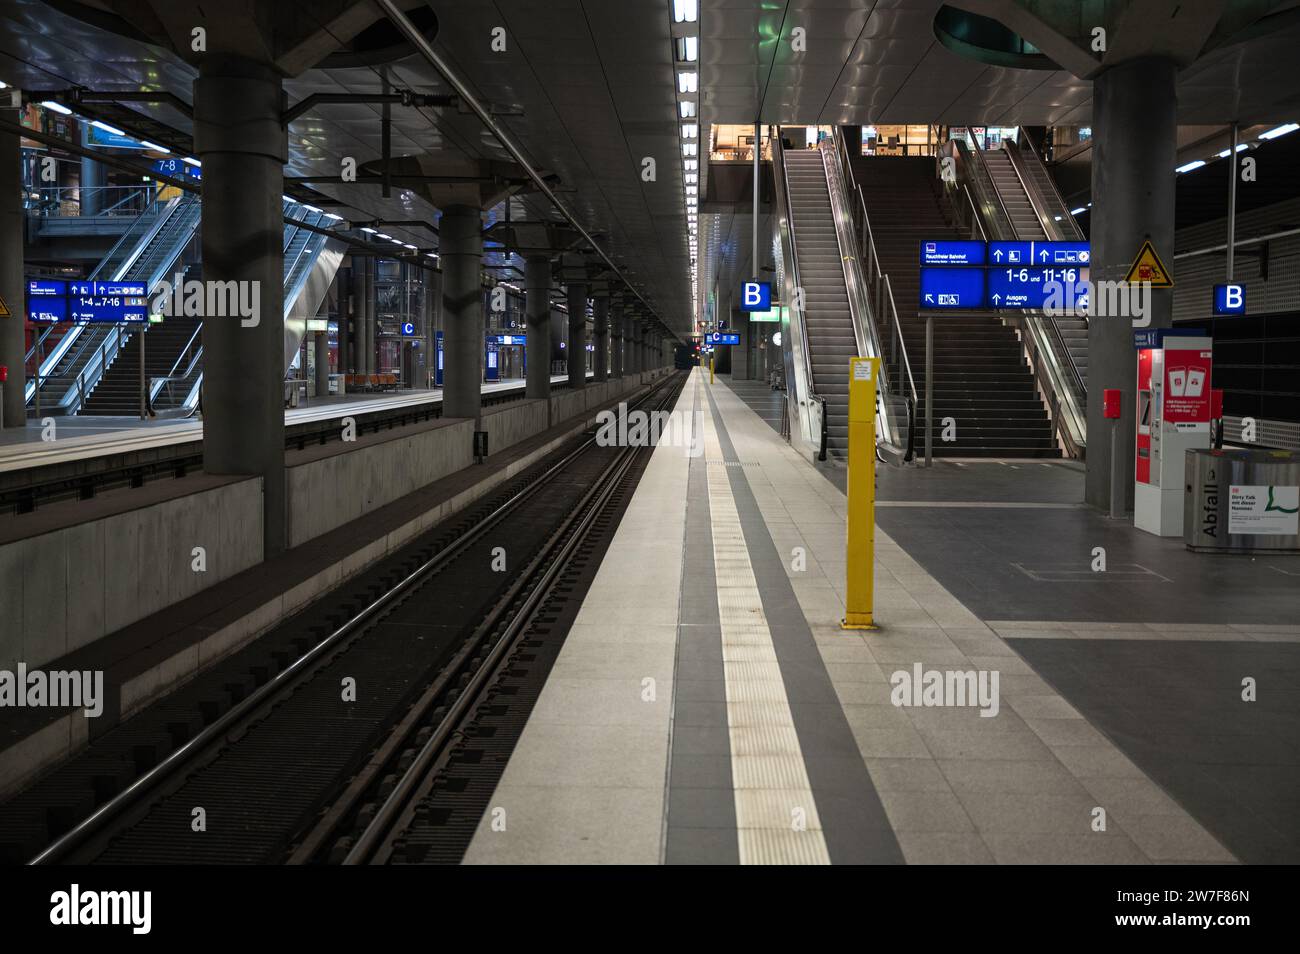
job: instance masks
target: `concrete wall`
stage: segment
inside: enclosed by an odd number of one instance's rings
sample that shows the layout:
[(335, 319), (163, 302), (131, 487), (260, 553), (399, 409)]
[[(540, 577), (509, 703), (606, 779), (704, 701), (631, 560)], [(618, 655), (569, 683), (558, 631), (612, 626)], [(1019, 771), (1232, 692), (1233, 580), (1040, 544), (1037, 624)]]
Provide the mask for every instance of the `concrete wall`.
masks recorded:
[[(18, 661), (37, 667), (188, 597), (261, 561), (261, 478), (235, 482), (0, 545), (0, 668), (12, 670)], [(193, 572), (193, 547), (205, 549), (206, 572)]]
[(548, 411), (547, 402), (542, 400), (529, 400), (512, 402), (501, 406), (484, 408), (482, 415), (482, 428), (488, 432), (488, 455), (496, 454), (525, 439), (546, 430), (548, 426)]
[(472, 464), (473, 421), (456, 420), (404, 437), (378, 441), (351, 448), (335, 447), (329, 455), (286, 468), (289, 519), (288, 546), (292, 548), (400, 498), (432, 482)]

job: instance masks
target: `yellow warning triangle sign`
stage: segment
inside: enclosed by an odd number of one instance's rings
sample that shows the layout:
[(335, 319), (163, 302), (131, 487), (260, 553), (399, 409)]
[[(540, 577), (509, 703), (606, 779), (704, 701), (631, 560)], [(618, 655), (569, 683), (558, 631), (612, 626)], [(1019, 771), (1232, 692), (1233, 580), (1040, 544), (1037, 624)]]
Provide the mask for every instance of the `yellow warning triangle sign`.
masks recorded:
[(1139, 283), (1148, 282), (1154, 287), (1173, 287), (1174, 283), (1171, 275), (1162, 262), (1155, 251), (1150, 240), (1145, 240), (1126, 277), (1126, 283)]
[(0, 297), (0, 317), (12, 317), (12, 314), (10, 310), (2, 297)]

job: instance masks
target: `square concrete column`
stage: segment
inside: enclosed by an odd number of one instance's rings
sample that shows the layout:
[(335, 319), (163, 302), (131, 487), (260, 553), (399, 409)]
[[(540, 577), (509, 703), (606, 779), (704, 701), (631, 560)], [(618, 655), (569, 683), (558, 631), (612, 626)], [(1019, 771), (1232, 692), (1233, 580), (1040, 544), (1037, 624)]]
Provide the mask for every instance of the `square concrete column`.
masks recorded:
[(255, 324), (236, 316), (205, 315), (203, 319), (204, 369), (204, 470), (212, 474), (257, 475), (263, 479), (263, 556), (270, 557), (285, 549), (287, 536), (284, 428), (284, 384), (287, 362), (283, 309), (283, 171), (288, 143), (281, 117), (286, 104), (280, 76), (271, 66), (211, 52), (202, 58), (193, 94), (196, 155), (202, 160), (204, 194), (217, 200), (203, 203), (202, 274), (205, 282), (233, 283), (256, 297), (260, 311)]
[(609, 298), (603, 295), (593, 299), (593, 334), (594, 356), (593, 369), (595, 382), (605, 382), (608, 377), (609, 345)]
[(544, 255), (531, 255), (525, 261), (526, 356), (526, 397), (530, 399), (549, 399), (551, 388), (551, 366), (552, 352), (550, 303), (551, 265), (548, 257)]
[(443, 209), (439, 225), (440, 257), (443, 273), (444, 365), (443, 416), (449, 418), (469, 418), (477, 421), (480, 415), (484, 352), (484, 318), (480, 279), (482, 256), (482, 236), (481, 213), (477, 206), (452, 205)]
[(610, 352), (611, 366), (611, 378), (622, 378), (624, 373), (623, 350), (624, 319), (622, 303), (616, 300), (613, 304), (610, 316), (611, 346)]
[[(1164, 263), (1172, 264), (1176, 178), (1176, 65), (1171, 59), (1147, 58), (1121, 63), (1096, 76), (1093, 86), (1093, 131), (1091, 237), (1091, 280), (1123, 282), (1144, 241), (1150, 240)], [(1120, 389), (1122, 442), (1125, 507), (1132, 508), (1133, 496), (1136, 371), (1136, 353), (1132, 344), (1133, 323), (1131, 317), (1096, 314), (1096, 304), (1102, 296), (1093, 294), (1094, 311), (1088, 322), (1088, 390), (1085, 501), (1096, 508), (1109, 508), (1111, 459), (1108, 422), (1104, 420), (1102, 401), (1105, 389)], [(1172, 289), (1152, 291), (1150, 327), (1167, 327), (1172, 324)]]
[(568, 313), (568, 339), (567, 343), (568, 373), (570, 390), (585, 388), (587, 364), (586, 306), (588, 285), (582, 282), (569, 282), (566, 286)]
[(0, 318), (0, 365), (7, 368), (7, 380), (0, 386), (3, 409), (0, 428), (20, 428), (26, 425), (24, 312), (25, 306), (24, 258), (24, 221), (21, 153), (19, 135), (4, 130), (0, 135), (0, 296), (9, 306), (11, 318)]

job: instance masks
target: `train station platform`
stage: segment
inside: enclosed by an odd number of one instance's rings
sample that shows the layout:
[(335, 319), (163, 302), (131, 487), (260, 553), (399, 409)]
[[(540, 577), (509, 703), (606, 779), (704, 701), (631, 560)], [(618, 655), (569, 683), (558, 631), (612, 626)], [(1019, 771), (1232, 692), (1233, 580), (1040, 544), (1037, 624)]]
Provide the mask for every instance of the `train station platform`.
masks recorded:
[[(846, 503), (840, 470), (819, 471), (781, 439), (755, 385), (732, 386), (696, 370), (682, 392), (674, 413), (692, 420), (702, 453), (663, 443), (656, 449), (464, 858), (466, 863), (742, 863), (1294, 863), (1300, 856), (1292, 815), (1300, 793), (1300, 628), (1294, 612), (1300, 557), (1242, 558), (1191, 554), (1177, 541), (1148, 536), (1080, 505), (1082, 473), (1070, 463), (948, 460), (929, 470), (880, 471), (874, 570), (876, 632), (843, 632)], [(971, 698), (921, 691), (935, 672), (949, 689), (968, 676)], [(1094, 546), (1108, 551), (1107, 570), (1093, 572)], [(914, 705), (901, 693), (916, 682)]]
[[(54, 418), (56, 440), (48, 440), (41, 420), (30, 418), (25, 428), (0, 429), (0, 473), (24, 470), (51, 464), (60, 464), (117, 454), (149, 451), (203, 440), (202, 418), (163, 416), (147, 421), (123, 417), (73, 416)], [(285, 410), (285, 428), (338, 420), (345, 416), (399, 412), (442, 402), (442, 388), (423, 390), (401, 390), (390, 393), (354, 393), (311, 399), (307, 405)], [(525, 385), (522, 379), (484, 383), (481, 389), (484, 396), (500, 397), (516, 392), (522, 395)], [(552, 376), (552, 385), (568, 383), (568, 376)]]

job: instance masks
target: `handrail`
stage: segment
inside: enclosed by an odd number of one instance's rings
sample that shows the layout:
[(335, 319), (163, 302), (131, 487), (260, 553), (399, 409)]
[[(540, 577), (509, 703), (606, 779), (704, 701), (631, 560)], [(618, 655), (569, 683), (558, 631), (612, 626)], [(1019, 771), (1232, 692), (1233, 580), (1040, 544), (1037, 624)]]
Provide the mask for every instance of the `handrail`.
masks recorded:
[[(821, 435), (826, 429), (819, 426), (817, 435), (812, 431), (810, 413), (803, 411), (803, 406), (816, 406), (825, 421), (825, 400), (813, 391), (811, 356), (806, 337), (802, 303), (797, 293), (798, 260), (793, 235), (793, 217), (788, 201), (788, 187), (781, 127), (774, 128), (772, 144), (773, 176), (783, 281), (782, 298), (787, 304), (782, 308), (783, 319), (788, 310), (789, 319), (782, 321), (783, 341), (782, 348), (785, 370), (788, 413), (797, 417), (798, 431), (807, 444), (818, 444), (818, 458), (822, 460), (825, 450)], [(790, 429), (792, 439), (797, 425), (792, 422)]]
[(1036, 189), (1032, 189), (1027, 181), (1023, 171), (1013, 150), (1006, 147), (1008, 142), (1004, 140), (1002, 144), (1002, 150), (1006, 155), (1012, 170), (1031, 208), (1038, 219), (1044, 235), (1047, 239), (1051, 239), (1055, 230), (1055, 224), (1041, 204)]
[[(1086, 406), (1086, 386), (1054, 316), (1041, 311), (1028, 309), (1007, 320), (1022, 327), (1022, 347), (1031, 364), (1031, 369), (1049, 406), (1048, 410), (1055, 430), (1077, 455), (1082, 455), (1086, 445), (1086, 416), (1080, 408)], [(980, 228), (983, 238), (1018, 239), (1014, 224), (978, 149), (970, 150), (972, 170), (978, 167), (979, 173), (965, 171), (965, 181), (961, 185), (978, 223), (984, 217), (978, 214), (980, 206), (987, 206), (991, 217), (989, 224), (995, 230), (991, 237), (981, 223)], [(996, 207), (986, 199), (977, 204), (967, 184), (982, 193), (991, 191), (997, 202)], [(958, 158), (964, 158), (967, 151), (961, 143), (953, 142)], [(1070, 428), (1062, 425), (1063, 414), (1069, 418)], [(996, 214), (1000, 210), (1003, 218), (998, 222)]]
[[(847, 243), (855, 254), (844, 256), (846, 264), (846, 284), (861, 278), (868, 324), (861, 334), (854, 324), (860, 350), (868, 346), (862, 335), (873, 331), (872, 342), (882, 360), (881, 381), (877, 391), (887, 428), (893, 439), (885, 441), (890, 447), (902, 452), (904, 461), (910, 461), (913, 455), (915, 415), (919, 400), (889, 278), (881, 268), (862, 188), (856, 183), (846, 139), (841, 131), (833, 143), (839, 163), (853, 189), (861, 215), (861, 242), (855, 243), (851, 235), (839, 235), (841, 225), (837, 220), (837, 236), (841, 241), (842, 254)], [(906, 400), (908, 429), (905, 445), (899, 441), (896, 424), (890, 417), (889, 396)], [(888, 366), (895, 362), (900, 351), (911, 399), (901, 393), (896, 395), (890, 390), (889, 381), (892, 374)], [(884, 320), (885, 303), (888, 302), (895, 334), (891, 341), (894, 360), (887, 363), (882, 341), (878, 333)], [(839, 197), (833, 188), (829, 188), (834, 213)], [(867, 265), (865, 277), (861, 275), (863, 259)], [(849, 295), (851, 307), (855, 297)], [(828, 167), (828, 178), (833, 176)]]
[[(1054, 178), (1048, 173), (1045, 177), (1052, 191), (1052, 196), (1046, 198), (1054, 198), (1062, 215), (1061, 222), (1069, 222), (1068, 231), (1073, 234), (1063, 237), (1081, 240), (1084, 236), (1070, 212), (1070, 207), (1062, 195)], [(1017, 143), (1021, 144), (1021, 148), (1029, 151), (1038, 167), (1046, 173), (1046, 162), (1033, 143), (1024, 127), (1018, 127), (1016, 139)], [(1062, 233), (1068, 230), (1062, 225)], [(1037, 187), (1037, 176), (1034, 183)]]

